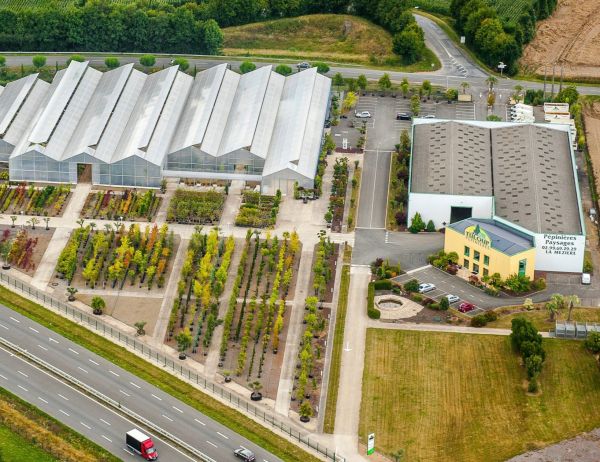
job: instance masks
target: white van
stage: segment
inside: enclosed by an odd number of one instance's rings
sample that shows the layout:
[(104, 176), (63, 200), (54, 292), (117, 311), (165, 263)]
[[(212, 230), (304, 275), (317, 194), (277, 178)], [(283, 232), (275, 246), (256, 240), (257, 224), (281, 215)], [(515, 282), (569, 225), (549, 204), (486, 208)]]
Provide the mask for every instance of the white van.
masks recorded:
[(591, 275), (588, 273), (582, 273), (581, 279), (581, 283), (585, 285), (590, 285), (591, 283)]

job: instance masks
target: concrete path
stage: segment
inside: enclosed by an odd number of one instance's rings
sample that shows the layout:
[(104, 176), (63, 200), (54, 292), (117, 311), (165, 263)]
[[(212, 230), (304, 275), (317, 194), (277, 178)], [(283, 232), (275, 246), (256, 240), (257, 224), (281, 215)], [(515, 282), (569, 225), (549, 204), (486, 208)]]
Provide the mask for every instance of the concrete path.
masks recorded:
[(178, 182), (174, 181), (167, 181), (167, 186), (166, 191), (164, 195), (162, 195), (162, 201), (156, 216), (155, 220), (161, 222), (165, 222), (167, 218), (167, 213), (171, 199), (178, 187)]
[[(61, 218), (61, 221), (70, 221), (74, 223), (80, 218), (80, 213), (91, 190), (91, 184), (79, 183), (72, 191), (72, 196)], [(50, 226), (57, 220), (53, 218), (50, 222)]]
[[(445, 324), (413, 323), (404, 322), (392, 323), (382, 322), (374, 320), (368, 320), (367, 327), (381, 329), (404, 330), (416, 331), (439, 332), (469, 334), (498, 335), (503, 336), (511, 335), (511, 329), (489, 328), (483, 327), (481, 328), (465, 326), (457, 326)], [(540, 332), (542, 337), (550, 338), (549, 332)]]
[(245, 186), (245, 181), (237, 180), (233, 180), (230, 185), (219, 224), (226, 236), (235, 225), (235, 220), (239, 211), (240, 206), (242, 202), (242, 192)]

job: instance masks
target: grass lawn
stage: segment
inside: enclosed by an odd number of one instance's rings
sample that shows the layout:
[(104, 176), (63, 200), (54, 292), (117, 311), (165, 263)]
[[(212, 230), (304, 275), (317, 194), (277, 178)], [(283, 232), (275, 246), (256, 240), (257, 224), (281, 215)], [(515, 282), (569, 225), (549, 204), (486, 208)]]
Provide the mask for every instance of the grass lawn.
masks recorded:
[(581, 342), (554, 339), (543, 341), (548, 356), (539, 380), (541, 395), (529, 397), (522, 386), (526, 375), (511, 347), (509, 337), (480, 335), (416, 332), (368, 329), (360, 423), (360, 438), (364, 444), (367, 433), (376, 432), (376, 450), (385, 454), (404, 448), (407, 461), (502, 461), (526, 450), (541, 447), (600, 426), (600, 372), (593, 356), (585, 351)]
[(392, 37), (387, 31), (365, 19), (349, 15), (315, 14), (267, 21), (232, 27), (223, 29), (224, 37), (224, 55), (243, 55), (294, 59), (299, 60), (319, 60), (375, 66), (401, 68), (407, 71), (432, 71), (431, 63), (435, 63), (434, 70), (439, 69), (440, 63), (429, 49), (422, 60), (409, 66), (401, 66), (398, 57), (392, 52)]
[(23, 438), (6, 427), (0, 424), (0, 454), (2, 462), (20, 462), (28, 460), (39, 462), (50, 462), (59, 461), (50, 455), (27, 441)]
[[(503, 328), (511, 328), (511, 322), (516, 316), (524, 317), (530, 320), (539, 331), (548, 331), (555, 328), (554, 322), (550, 322), (548, 311), (542, 308), (537, 310), (502, 315), (502, 309), (497, 310), (499, 316), (498, 320), (487, 324), (486, 327)], [(571, 321), (586, 322), (593, 322), (600, 323), (600, 308), (574, 308), (571, 317)], [(568, 312), (564, 311), (558, 316), (557, 320), (566, 320)]]

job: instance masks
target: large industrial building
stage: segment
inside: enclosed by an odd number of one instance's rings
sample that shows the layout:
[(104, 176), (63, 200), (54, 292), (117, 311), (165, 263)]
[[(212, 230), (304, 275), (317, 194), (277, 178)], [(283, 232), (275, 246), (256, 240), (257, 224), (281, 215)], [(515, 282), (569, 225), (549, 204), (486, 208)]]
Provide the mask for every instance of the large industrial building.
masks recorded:
[(316, 67), (286, 77), (273, 72), (271, 66), (265, 66), (242, 76), (228, 69), (226, 64), (218, 65), (191, 77), (174, 66), (149, 75), (137, 70), (130, 64), (105, 73), (93, 69), (88, 62), (72, 62), (67, 68), (58, 72), (51, 84), (39, 79), (37, 75), (30, 75), (0, 88), (0, 162), (8, 165), (11, 180), (24, 181), (76, 183), (83, 169), (91, 168), (92, 183), (100, 185), (146, 187), (158, 187), (164, 177), (261, 181), (264, 192), (288, 191), (296, 180), (300, 186), (312, 189), (321, 145), (331, 86), (330, 79), (317, 73)]
[[(433, 220), (437, 228), (446, 228), (446, 250), (457, 251), (461, 259), (461, 264), (477, 274), (510, 273), (531, 274), (531, 269), (546, 272), (569, 272), (578, 273), (582, 271), (585, 246), (585, 229), (577, 178), (577, 174), (568, 125), (559, 125), (417, 119), (413, 126), (408, 211), (409, 220), (418, 211), (425, 221)], [(521, 253), (527, 257), (514, 257)], [(499, 257), (492, 259), (491, 252)]]

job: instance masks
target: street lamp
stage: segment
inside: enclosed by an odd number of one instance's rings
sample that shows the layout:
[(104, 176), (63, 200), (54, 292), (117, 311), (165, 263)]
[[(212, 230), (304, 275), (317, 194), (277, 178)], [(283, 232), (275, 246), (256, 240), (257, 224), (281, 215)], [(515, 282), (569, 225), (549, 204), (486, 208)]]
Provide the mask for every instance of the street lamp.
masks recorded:
[(498, 66), (497, 66), (500, 70), (501, 76), (502, 78), (504, 68), (508, 66), (502, 62), (499, 62)]

